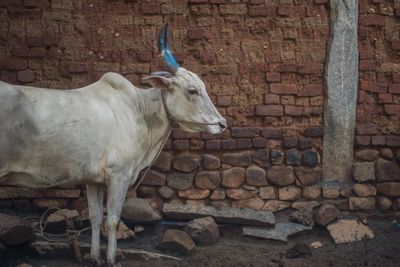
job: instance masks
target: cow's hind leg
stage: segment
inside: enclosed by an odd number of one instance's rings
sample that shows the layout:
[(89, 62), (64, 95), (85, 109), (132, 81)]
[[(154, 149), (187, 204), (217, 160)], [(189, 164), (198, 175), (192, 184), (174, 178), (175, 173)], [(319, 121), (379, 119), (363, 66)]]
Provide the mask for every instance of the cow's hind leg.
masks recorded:
[(108, 246), (107, 259), (109, 266), (118, 266), (116, 263), (117, 236), (116, 235), (122, 209), (129, 185), (129, 181), (124, 177), (116, 177), (112, 181), (108, 187), (107, 204), (107, 209), (108, 231)]
[(87, 194), (90, 220), (92, 229), (92, 236), (91, 249), (90, 256), (93, 261), (99, 266), (103, 264), (100, 253), (100, 231), (103, 219), (103, 207), (104, 189), (103, 185), (98, 185), (92, 184), (94, 185), (87, 185)]

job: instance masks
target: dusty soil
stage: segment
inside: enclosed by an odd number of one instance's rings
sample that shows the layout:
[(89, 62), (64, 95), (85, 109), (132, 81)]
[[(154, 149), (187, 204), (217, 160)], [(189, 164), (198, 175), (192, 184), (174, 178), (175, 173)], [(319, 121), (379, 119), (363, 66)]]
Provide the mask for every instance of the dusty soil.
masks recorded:
[[(210, 266), (214, 267), (221, 266), (298, 266), (377, 266), (381, 267), (400, 266), (400, 227), (391, 220), (380, 218), (368, 219), (368, 224), (374, 231), (375, 235), (374, 239), (338, 245), (333, 242), (325, 228), (316, 227), (310, 232), (291, 237), (288, 243), (241, 236), (240, 227), (222, 227), (222, 237), (216, 245), (205, 247), (198, 247), (195, 253), (191, 256), (183, 257), (181, 261), (166, 260), (160, 261), (123, 261), (121, 266), (138, 266), (142, 267), (151, 266), (179, 267), (181, 266), (200, 267)], [(36, 266), (58, 267), (65, 266), (77, 267), (82, 265), (77, 264), (70, 255), (58, 255), (54, 258), (44, 258), (28, 252), (25, 246), (14, 250), (1, 262), (0, 266), (15, 266), (21, 263), (26, 263)], [(130, 248), (137, 248), (149, 251), (158, 251), (156, 245), (160, 238), (160, 234), (165, 230), (166, 226), (159, 226), (154, 229), (149, 229), (132, 241), (128, 242), (119, 242), (119, 247)], [(286, 251), (298, 243), (303, 242), (308, 245), (316, 241), (322, 242), (322, 247), (315, 249), (311, 247), (312, 255), (303, 258), (291, 259), (286, 258)], [(88, 263), (83, 266), (90, 266)]]

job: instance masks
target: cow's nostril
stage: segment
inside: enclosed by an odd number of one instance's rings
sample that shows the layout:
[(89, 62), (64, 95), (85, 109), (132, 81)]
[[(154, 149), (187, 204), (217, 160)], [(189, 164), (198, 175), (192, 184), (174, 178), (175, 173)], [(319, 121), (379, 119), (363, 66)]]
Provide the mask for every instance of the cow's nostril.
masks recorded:
[(228, 127), (227, 126), (225, 122), (220, 122), (218, 123), (220, 127), (224, 130)]

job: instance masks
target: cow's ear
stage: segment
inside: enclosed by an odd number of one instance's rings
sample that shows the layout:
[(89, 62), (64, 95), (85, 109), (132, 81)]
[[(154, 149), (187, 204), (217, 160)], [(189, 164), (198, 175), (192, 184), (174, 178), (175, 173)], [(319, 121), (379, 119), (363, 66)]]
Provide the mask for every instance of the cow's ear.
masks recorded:
[(168, 89), (171, 84), (172, 84), (171, 77), (173, 76), (171, 73), (167, 72), (154, 72), (149, 75), (142, 78), (142, 82), (148, 84), (149, 84), (154, 87), (162, 89)]

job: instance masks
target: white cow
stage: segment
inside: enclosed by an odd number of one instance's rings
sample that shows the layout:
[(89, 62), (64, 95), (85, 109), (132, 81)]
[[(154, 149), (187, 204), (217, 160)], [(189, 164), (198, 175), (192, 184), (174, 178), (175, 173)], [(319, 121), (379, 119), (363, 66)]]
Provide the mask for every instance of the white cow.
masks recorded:
[(115, 265), (116, 245), (116, 229), (128, 188), (136, 183), (139, 172), (151, 164), (175, 124), (185, 131), (206, 131), (213, 134), (222, 133), (227, 127), (226, 122), (213, 105), (206, 91), (205, 85), (197, 75), (179, 66), (171, 54), (168, 43), (167, 27), (165, 25), (160, 32), (159, 43), (161, 54), (171, 72), (154, 72), (142, 80), (154, 87), (145, 90), (137, 88), (129, 81), (117, 73), (107, 73), (99, 81), (82, 88), (70, 90), (55, 90), (13, 85), (0, 82), (0, 184), (40, 188), (74, 184), (86, 184), (92, 232), (91, 258), (99, 265), (101, 264), (100, 251), (100, 229), (103, 218), (103, 195), (107, 188), (108, 240), (107, 260), (109, 265)]

